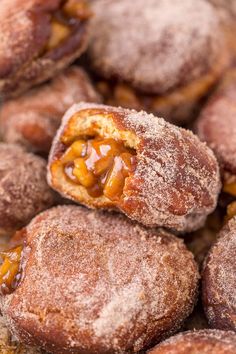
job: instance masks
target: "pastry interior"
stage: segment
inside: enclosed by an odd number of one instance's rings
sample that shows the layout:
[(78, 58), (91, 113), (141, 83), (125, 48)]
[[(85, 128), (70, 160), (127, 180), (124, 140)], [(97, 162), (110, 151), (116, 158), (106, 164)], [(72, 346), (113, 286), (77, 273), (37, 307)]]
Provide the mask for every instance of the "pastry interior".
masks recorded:
[(112, 113), (103, 112), (95, 109), (85, 109), (74, 115), (69, 121), (60, 138), (61, 147), (59, 155), (51, 166), (52, 177), (54, 185), (58, 183), (63, 187), (63, 191), (67, 193), (76, 200), (96, 206), (104, 206), (119, 207), (123, 199), (126, 182), (132, 175), (135, 171), (137, 160), (136, 148), (138, 143), (137, 137), (131, 132), (117, 129), (111, 117)]
[(46, 46), (45, 50), (48, 51), (54, 49), (60, 45), (66, 40), (70, 37), (70, 36), (77, 28), (81, 23), (90, 17), (91, 13), (86, 4), (83, 0), (79, 1), (80, 0), (68, 0), (66, 1), (62, 1), (61, 7), (57, 11), (53, 13), (51, 20), (51, 33)]

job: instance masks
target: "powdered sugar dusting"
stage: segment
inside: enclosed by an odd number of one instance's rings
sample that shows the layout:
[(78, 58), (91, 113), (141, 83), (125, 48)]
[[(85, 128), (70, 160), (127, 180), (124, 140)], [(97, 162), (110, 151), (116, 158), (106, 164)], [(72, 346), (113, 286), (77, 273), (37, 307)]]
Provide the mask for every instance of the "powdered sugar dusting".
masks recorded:
[[(24, 258), (25, 266), (24, 277), (21, 284), (13, 294), (2, 298), (2, 309), (14, 333), (20, 338), (30, 343), (37, 341), (54, 353), (60, 348), (62, 353), (70, 353), (70, 349), (104, 352), (108, 351), (119, 352), (138, 351), (148, 344), (153, 338), (160, 338), (175, 330), (191, 310), (195, 301), (198, 274), (192, 255), (186, 248), (181, 240), (161, 230), (147, 229), (133, 223), (121, 215), (99, 213), (75, 206), (60, 206), (41, 214), (33, 220), (27, 228), (27, 245)], [(56, 336), (57, 331), (63, 335)]]
[(94, 2), (93, 7), (95, 15), (93, 22), (93, 29), (92, 42), (90, 46), (90, 55), (93, 66), (107, 78), (114, 76), (129, 82), (138, 89), (158, 94), (162, 94), (173, 88), (180, 86), (197, 78), (206, 73), (217, 65), (224, 49), (224, 38), (219, 22), (219, 17), (216, 10), (205, 0), (159, 0), (135, 1), (135, 7), (131, 1), (121, 0), (101, 0)]
[(218, 328), (227, 329), (231, 329), (235, 331), (236, 327), (236, 320), (235, 316), (236, 310), (236, 280), (235, 276), (236, 270), (236, 262), (235, 258), (236, 250), (236, 217), (233, 217), (226, 225), (220, 233), (217, 241), (210, 251), (208, 257), (205, 262), (205, 268), (203, 274), (203, 300), (206, 313), (210, 324)]
[(61, 121), (62, 116), (69, 107), (76, 102), (84, 101), (99, 102), (100, 100), (99, 96), (95, 91), (87, 75), (83, 69), (78, 67), (72, 66), (59, 75), (49, 83), (30, 91), (24, 95), (16, 99), (6, 102), (3, 106), (0, 113), (0, 129), (4, 141), (10, 143), (18, 143), (33, 151), (41, 151), (48, 152), (52, 140)]
[(158, 345), (152, 350), (147, 353), (152, 354), (185, 354), (190, 352), (197, 354), (207, 354), (211, 353), (218, 354), (235, 354), (236, 338), (236, 334), (233, 332), (227, 331), (222, 331), (214, 329), (203, 329), (205, 330), (183, 332), (169, 339)]
[[(133, 175), (126, 179), (124, 190), (124, 199), (120, 209), (133, 219), (150, 226), (163, 226), (180, 231), (196, 229), (202, 225), (207, 215), (215, 209), (220, 188), (219, 167), (211, 150), (194, 135), (189, 131), (177, 127), (168, 123), (163, 120), (145, 112), (138, 112), (131, 110), (94, 104), (81, 103), (72, 107), (65, 115), (61, 126), (54, 141), (49, 160), (49, 167), (54, 158), (60, 138), (71, 117), (81, 110), (86, 109), (100, 109), (102, 114), (109, 113), (114, 126), (119, 130), (129, 131), (135, 134), (139, 142), (136, 147), (137, 157), (137, 166)], [(62, 184), (59, 191), (70, 197), (70, 193), (64, 189)], [(51, 176), (49, 171), (48, 181), (53, 186)]]

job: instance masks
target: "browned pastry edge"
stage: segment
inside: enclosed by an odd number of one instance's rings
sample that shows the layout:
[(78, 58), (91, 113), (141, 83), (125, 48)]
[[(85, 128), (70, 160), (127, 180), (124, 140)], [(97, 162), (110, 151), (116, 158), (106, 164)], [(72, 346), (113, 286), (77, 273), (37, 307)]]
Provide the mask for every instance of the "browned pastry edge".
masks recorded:
[(26, 152), (19, 145), (14, 145), (1, 143), (0, 146), (0, 235), (5, 235), (13, 233), (17, 229), (28, 223), (33, 217), (41, 211), (51, 207), (56, 201), (54, 193), (47, 184), (46, 179), (46, 162), (42, 158)]
[(192, 310), (197, 294), (198, 272), (192, 254), (186, 248), (183, 241), (164, 231), (155, 229), (146, 229), (119, 214), (107, 214), (72, 205), (54, 208), (40, 214), (24, 230), (26, 238), (22, 264), (23, 276), (20, 284), (14, 292), (1, 298), (1, 309), (14, 335), (25, 343), (38, 345), (54, 353), (88, 353), (120, 353), (137, 352), (151, 343), (175, 332)]
[(236, 280), (235, 276), (236, 270), (236, 261), (235, 257), (236, 251), (236, 217), (232, 217), (220, 232), (217, 241), (210, 250), (205, 262), (202, 277), (202, 298), (205, 312), (209, 322), (212, 327), (221, 329), (232, 330), (236, 331), (236, 308), (235, 304), (236, 290)]
[(74, 32), (61, 44), (57, 47), (45, 52), (45, 47), (50, 35), (50, 18), (59, 8), (61, 4), (61, 0), (51, 0), (46, 3), (42, 0), (26, 0), (23, 8), (20, 0), (15, 0), (10, 3), (6, 0), (1, 1), (2, 31), (0, 38), (1, 42), (0, 47), (0, 66), (1, 70), (0, 75), (0, 92), (4, 98), (15, 97), (33, 86), (41, 83), (49, 79), (71, 63), (86, 49), (88, 40), (88, 34), (89, 30), (86, 18), (80, 20)]
[(228, 331), (213, 330), (205, 329), (206, 330), (192, 331), (184, 332), (170, 338), (158, 345), (147, 353), (152, 354), (189, 354), (190, 352), (196, 354), (236, 354), (236, 335), (234, 332)]
[(68, 68), (50, 82), (32, 90), (21, 96), (15, 99), (5, 102), (2, 107), (0, 113), (0, 129), (3, 140), (8, 143), (17, 143), (24, 146), (30, 151), (48, 153), (50, 149), (53, 138), (61, 122), (61, 118), (67, 109), (73, 104), (82, 101), (100, 102), (100, 98), (93, 87), (87, 74), (82, 68), (73, 66)]
[(236, 69), (233, 69), (228, 72), (217, 91), (212, 96), (201, 113), (199, 119), (197, 120), (195, 129), (199, 137), (202, 141), (206, 141), (209, 146), (213, 149), (221, 165), (223, 171), (228, 172), (234, 175), (236, 174), (236, 155), (235, 122), (236, 106), (235, 102), (236, 98)]
[[(123, 192), (124, 197), (118, 208), (131, 218), (149, 226), (164, 226), (179, 231), (189, 231), (199, 228), (204, 222), (207, 215), (215, 208), (220, 187), (220, 182), (218, 166), (212, 152), (206, 145), (201, 143), (191, 132), (171, 125), (163, 120), (145, 112), (137, 112), (133, 110), (93, 104), (82, 103), (72, 107), (65, 115), (52, 147), (49, 160), (48, 171), (48, 180), (50, 185), (66, 197), (85, 204), (93, 208), (115, 208), (113, 204), (106, 198), (92, 198), (77, 185), (68, 184), (59, 161), (66, 147), (61, 141), (61, 137), (79, 137), (81, 130), (85, 136), (86, 127), (91, 124), (97, 126), (103, 136), (114, 137), (123, 141), (130, 147), (136, 149), (137, 155), (137, 166), (135, 172), (126, 180)], [(84, 115), (77, 120), (78, 114)], [(88, 119), (87, 115), (93, 116)]]

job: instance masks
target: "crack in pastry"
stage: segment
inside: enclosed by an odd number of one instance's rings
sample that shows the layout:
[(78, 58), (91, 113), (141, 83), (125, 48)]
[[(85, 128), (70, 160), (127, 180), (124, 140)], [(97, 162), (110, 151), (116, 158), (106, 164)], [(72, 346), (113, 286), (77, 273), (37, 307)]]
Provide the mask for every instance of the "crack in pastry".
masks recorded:
[(179, 231), (193, 230), (201, 226), (207, 216), (215, 207), (220, 185), (218, 166), (212, 152), (191, 133), (168, 123), (161, 119), (143, 112), (94, 104), (81, 103), (72, 107), (65, 115), (51, 149), (48, 167), (48, 181), (53, 188), (66, 197), (90, 207), (113, 209), (121, 211), (131, 218), (149, 226), (163, 226)]
[(59, 71), (66, 67), (84, 51), (87, 45), (88, 37), (88, 22), (91, 16), (91, 12), (85, 0), (50, 0), (46, 2), (42, 0), (26, 0), (23, 7), (20, 0), (15, 0), (10, 2), (7, 0), (2, 0), (0, 6), (0, 20), (1, 24), (0, 45), (0, 92), (6, 98), (19, 95), (31, 87), (47, 80), (54, 76)]

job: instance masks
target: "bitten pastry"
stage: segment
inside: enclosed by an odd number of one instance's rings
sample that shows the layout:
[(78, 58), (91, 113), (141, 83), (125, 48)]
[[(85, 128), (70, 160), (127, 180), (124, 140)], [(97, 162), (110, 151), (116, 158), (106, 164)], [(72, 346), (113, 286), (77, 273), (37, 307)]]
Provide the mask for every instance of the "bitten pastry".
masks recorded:
[(207, 215), (215, 208), (220, 187), (220, 182), (218, 166), (215, 158), (211, 150), (189, 131), (174, 126), (157, 117), (143, 112), (94, 104), (81, 103), (72, 107), (65, 115), (54, 141), (50, 155), (48, 169), (48, 180), (50, 185), (62, 195), (75, 201), (91, 207), (121, 210), (130, 218), (149, 226), (161, 226), (180, 231), (184, 231), (196, 229), (202, 225)]
[(218, 159), (221, 166), (223, 182), (223, 191), (235, 197), (236, 197), (236, 132), (235, 116), (236, 114), (236, 69), (230, 71), (215, 94), (211, 98), (202, 112), (196, 124), (196, 132), (200, 139), (206, 142), (214, 151)]
[(164, 342), (158, 345), (153, 349), (148, 352), (148, 354), (187, 354), (191, 353), (196, 354), (236, 354), (236, 334), (230, 331), (208, 330), (201, 330), (199, 331), (192, 331), (181, 333), (177, 335), (172, 337)]
[(47, 184), (46, 177), (46, 163), (42, 158), (26, 152), (20, 146), (1, 143), (0, 146), (0, 235), (10, 234), (30, 221), (38, 213), (52, 206), (55, 202), (55, 197), (53, 192)]
[[(19, 252), (16, 248), (6, 253), (5, 261), (0, 269), (0, 275), (7, 271), (10, 276), (1, 279), (1, 309), (13, 334), (27, 344), (40, 346), (52, 353), (84, 353), (88, 354), (103, 353), (126, 353), (137, 352), (143, 348), (177, 330), (183, 321), (192, 310), (196, 297), (199, 274), (192, 254), (186, 248), (182, 240), (164, 231), (155, 229), (147, 229), (118, 214), (95, 212), (82, 207), (69, 205), (57, 207), (46, 211), (37, 216), (22, 232), (23, 244)], [(13, 252), (18, 260), (18, 268), (6, 263)]]
[(17, 143), (24, 146), (30, 151), (44, 153), (48, 153), (51, 145), (52, 140), (61, 122), (61, 119), (66, 110), (73, 104), (81, 101), (94, 102), (100, 102), (99, 96), (95, 91), (87, 75), (83, 69), (74, 66), (67, 69), (50, 82), (38, 88), (34, 89), (20, 97), (9, 101), (4, 104), (0, 112), (0, 129), (3, 140), (9, 143)]
[(146, 0), (136, 0), (134, 7), (132, 1), (122, 0), (100, 0), (93, 3), (92, 7), (95, 14), (92, 24), (92, 38), (89, 50), (91, 65), (102, 81), (98, 86), (105, 96), (107, 104), (116, 105), (139, 110), (143, 109), (163, 117), (176, 123), (182, 123), (190, 120), (200, 101), (215, 84), (229, 63), (230, 57), (225, 34), (217, 10), (205, 0), (157, 0)]
[(218, 240), (211, 249), (205, 262), (203, 273), (202, 295), (205, 312), (209, 322), (212, 327), (222, 329), (232, 330), (236, 331), (236, 305), (235, 301), (236, 297), (236, 257), (235, 259), (236, 251), (236, 217), (232, 217), (219, 234)]
[(33, 86), (43, 82), (54, 76), (58, 71), (66, 67), (80, 55), (85, 50), (88, 40), (88, 23), (91, 13), (85, 0), (23, 0), (1, 0), (0, 5), (0, 21), (1, 25), (0, 40), (0, 94), (7, 98), (11, 96), (16, 96)]

